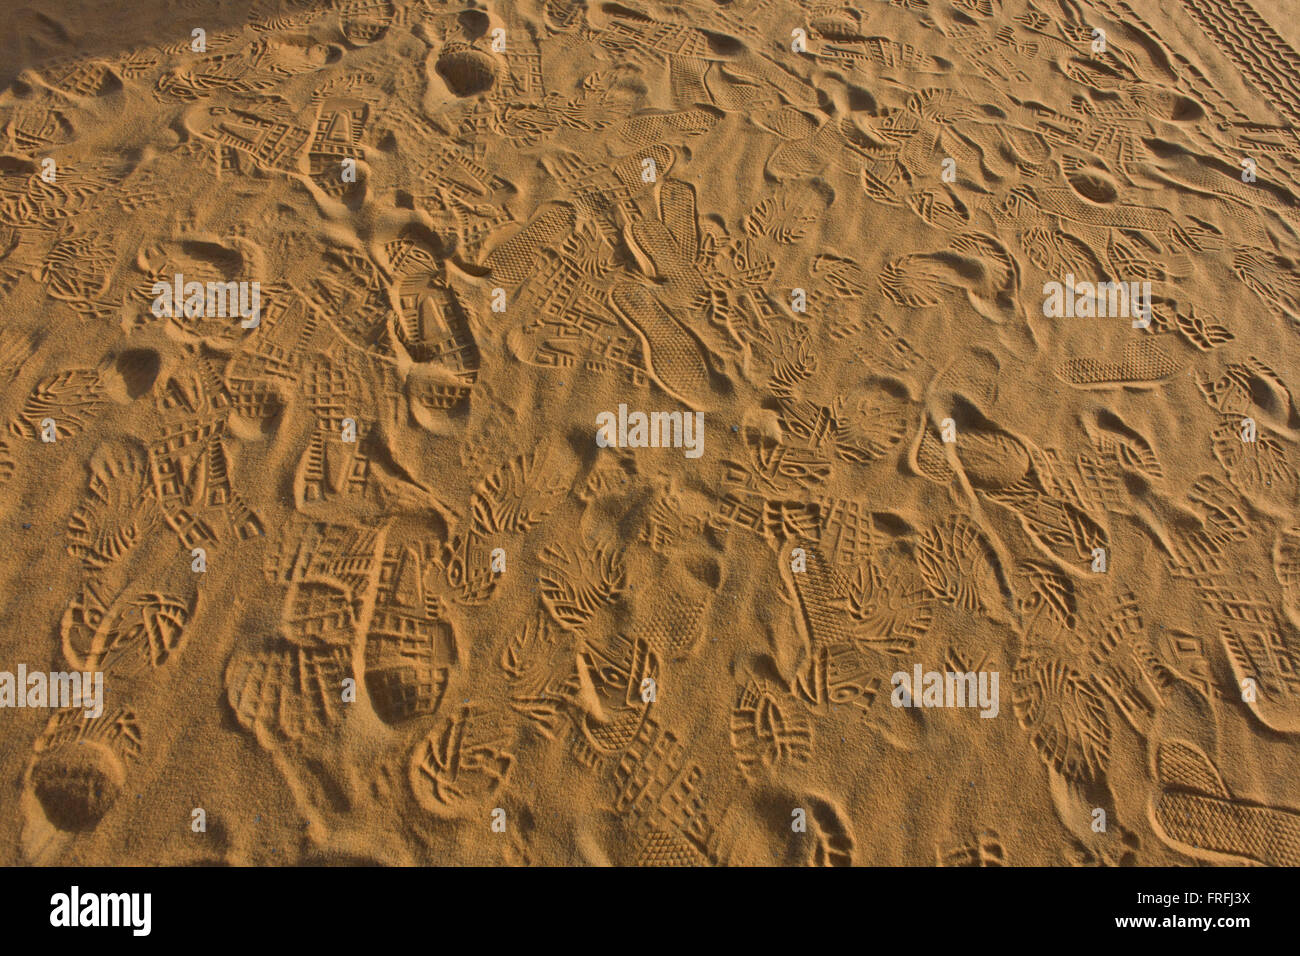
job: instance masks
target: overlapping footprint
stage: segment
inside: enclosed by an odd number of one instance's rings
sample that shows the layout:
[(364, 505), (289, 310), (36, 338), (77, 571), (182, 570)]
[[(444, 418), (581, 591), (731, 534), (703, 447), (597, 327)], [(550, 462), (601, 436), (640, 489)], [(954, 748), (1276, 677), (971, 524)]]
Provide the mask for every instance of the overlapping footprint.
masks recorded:
[(1182, 740), (1168, 740), (1161, 744), (1156, 757), (1157, 779), (1161, 787), (1152, 801), (1152, 814), (1157, 831), (1172, 847), (1199, 859), (1212, 860), (1222, 854), (1269, 866), (1300, 866), (1300, 812), (1283, 808), (1249, 803), (1234, 798), (1213, 763), (1195, 744)]

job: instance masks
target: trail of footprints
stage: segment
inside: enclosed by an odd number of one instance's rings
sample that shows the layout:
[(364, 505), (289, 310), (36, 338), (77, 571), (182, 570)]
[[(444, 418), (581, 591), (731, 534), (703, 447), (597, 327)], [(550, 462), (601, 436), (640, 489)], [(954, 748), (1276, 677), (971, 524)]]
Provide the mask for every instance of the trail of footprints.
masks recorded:
[[(1300, 722), (1300, 427), (1288, 362), (1299, 312), (1299, 57), (1248, 3), (1181, 2), (1218, 54), (1179, 49), (1123, 0), (1052, 9), (1028, 0), (920, 0), (871, 6), (602, 4), (339, 0), (286, 12), (259, 3), (245, 28), (36, 65), (0, 96), (0, 507), (10, 528), (35, 514), (58, 533), (5, 572), (7, 590), (51, 593), (21, 619), (49, 644), (46, 665), (105, 674), (103, 713), (60, 708), (3, 758), (20, 786), (22, 860), (116, 859), (106, 820), (150, 813), (187, 821), (192, 786), (159, 786), (187, 740), (178, 713), (212, 735), (252, 740), (236, 759), (272, 767), (301, 818), (286, 859), (354, 858), (352, 814), (439, 862), (1089, 864), (1192, 860), (1294, 865), (1300, 858), (1300, 809), (1280, 778), (1243, 783), (1229, 741), (1258, 742), (1292, 774)], [(950, 737), (1006, 768), (1000, 791), (887, 833), (888, 778), (920, 758), (940, 791), (974, 786), (948, 758)], [(913, 667), (1001, 672), (1003, 706), (997, 720), (896, 706), (890, 675)], [(704, 453), (596, 446), (592, 416), (620, 405), (704, 413)], [(1150, 321), (1046, 318), (1038, 291), (1047, 282), (1123, 278), (1151, 283)], [(189, 832), (145, 828), (160, 859), (283, 862), (239, 838), (238, 801), (194, 792), (221, 825)], [(260, 282), (259, 322), (150, 305), (174, 275), (209, 284)], [(111, 119), (127, 110), (174, 135), (145, 149)], [(1262, 99), (1247, 112), (1209, 78), (1228, 68)], [(1012, 835), (1044, 826), (1057, 857)], [(796, 47), (764, 24), (803, 23)]]

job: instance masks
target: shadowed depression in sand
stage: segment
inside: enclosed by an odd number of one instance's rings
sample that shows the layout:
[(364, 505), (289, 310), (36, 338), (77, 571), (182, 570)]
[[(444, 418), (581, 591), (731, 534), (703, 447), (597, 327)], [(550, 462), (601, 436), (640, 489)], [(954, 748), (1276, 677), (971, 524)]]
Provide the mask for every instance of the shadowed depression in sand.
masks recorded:
[(1274, 0), (891, 0), (887, 2), (286, 0), (69, 2), (11, 8), (0, 41), (0, 805), (2, 860), (11, 864), (1300, 865), (1300, 52), (1293, 10)]

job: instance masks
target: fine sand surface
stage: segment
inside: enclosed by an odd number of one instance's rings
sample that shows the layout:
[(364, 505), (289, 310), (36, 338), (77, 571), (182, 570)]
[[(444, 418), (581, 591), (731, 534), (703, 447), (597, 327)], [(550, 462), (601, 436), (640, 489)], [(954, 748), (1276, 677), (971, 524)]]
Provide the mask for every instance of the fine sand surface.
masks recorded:
[[(7, 864), (500, 864), (1300, 865), (1300, 46), (1294, 4), (1256, 0), (896, 0), (858, 3), (349, 0), (64, 0), (7, 6), (0, 35), (0, 672), (102, 672), (104, 708), (0, 708), (0, 860)], [(1107, 279), (1150, 289), (1150, 317), (1045, 314), (1049, 283), (1070, 299)], [(991, 695), (968, 706), (895, 706), (915, 672), (964, 673)], [(158, 305), (177, 277), (257, 293), (254, 326), (200, 294), (189, 311)], [(664, 417), (669, 447), (638, 447), (640, 414)]]

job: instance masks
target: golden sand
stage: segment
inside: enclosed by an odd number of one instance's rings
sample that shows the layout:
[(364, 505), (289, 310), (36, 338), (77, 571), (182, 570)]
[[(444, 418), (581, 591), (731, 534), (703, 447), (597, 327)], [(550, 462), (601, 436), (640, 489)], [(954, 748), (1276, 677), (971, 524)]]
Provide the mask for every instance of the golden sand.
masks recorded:
[(21, 6), (0, 33), (0, 500), (1, 671), (102, 674), (102, 713), (0, 687), (0, 857), (8, 864), (324, 863), (854, 865), (1300, 864), (1300, 337), (1300, 41), (1289, 4), (1240, 0), (894, 0), (845, 6), (788, 0), (438, 3), (432, 0), (68, 3)]

